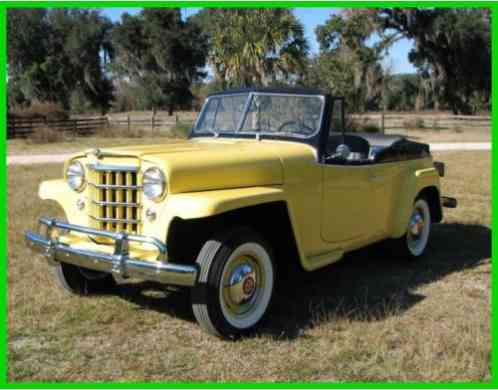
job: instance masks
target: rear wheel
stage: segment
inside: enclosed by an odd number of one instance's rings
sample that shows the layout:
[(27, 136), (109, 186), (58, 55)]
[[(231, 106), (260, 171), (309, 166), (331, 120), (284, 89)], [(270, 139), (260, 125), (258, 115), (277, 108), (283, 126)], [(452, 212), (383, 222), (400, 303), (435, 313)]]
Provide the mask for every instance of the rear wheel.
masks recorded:
[(258, 234), (251, 230), (246, 228), (236, 230), (231, 233), (223, 234), (206, 242), (200, 252), (197, 261), (200, 268), (199, 283), (192, 291), (192, 305), (194, 314), (201, 327), (208, 332), (220, 337), (235, 338), (253, 331), (261, 322), (269, 307), (274, 289), (275, 272), (273, 256), (270, 248)]
[(406, 233), (398, 239), (394, 240), (394, 244), (393, 247), (395, 254), (412, 259), (418, 258), (424, 255), (430, 238), (431, 226), (431, 214), (429, 205), (426, 199), (422, 197), (420, 197), (415, 200), (407, 228)]
[(83, 268), (70, 264), (60, 262), (54, 266), (54, 271), (58, 285), (68, 293), (76, 295), (87, 295), (103, 293), (113, 289), (116, 285), (114, 277), (110, 274), (91, 270)]

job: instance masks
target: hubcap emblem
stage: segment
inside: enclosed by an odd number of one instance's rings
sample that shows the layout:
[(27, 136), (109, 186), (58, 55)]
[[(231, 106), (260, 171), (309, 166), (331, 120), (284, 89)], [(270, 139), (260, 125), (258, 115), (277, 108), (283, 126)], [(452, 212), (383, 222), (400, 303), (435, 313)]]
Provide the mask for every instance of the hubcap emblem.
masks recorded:
[(245, 295), (251, 295), (254, 290), (255, 284), (254, 278), (250, 276), (246, 277), (243, 283), (243, 291)]

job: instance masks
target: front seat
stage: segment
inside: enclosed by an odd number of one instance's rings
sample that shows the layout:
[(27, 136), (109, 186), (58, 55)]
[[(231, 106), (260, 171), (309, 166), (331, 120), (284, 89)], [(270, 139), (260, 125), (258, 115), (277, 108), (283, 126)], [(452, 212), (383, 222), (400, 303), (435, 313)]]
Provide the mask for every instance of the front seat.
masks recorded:
[(329, 136), (327, 144), (327, 153), (331, 154), (335, 153), (338, 146), (342, 144), (347, 145), (352, 153), (356, 153), (360, 154), (362, 159), (367, 159), (369, 154), (370, 146), (369, 142), (361, 136), (350, 134), (335, 134)]

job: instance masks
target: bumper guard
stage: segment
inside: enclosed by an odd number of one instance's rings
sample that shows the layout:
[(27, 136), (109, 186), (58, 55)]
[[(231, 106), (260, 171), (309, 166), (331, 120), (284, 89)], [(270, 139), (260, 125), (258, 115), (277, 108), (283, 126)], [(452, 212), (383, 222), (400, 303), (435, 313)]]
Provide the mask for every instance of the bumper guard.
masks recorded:
[[(166, 261), (167, 257), (167, 250), (166, 245), (156, 238), (137, 235), (132, 235), (122, 232), (117, 233), (98, 230), (82, 226), (69, 224), (50, 218), (40, 218), (39, 223), (39, 228), (45, 227), (45, 234), (26, 231), (25, 236), (28, 246), (35, 252), (43, 254), (51, 264), (62, 262), (71, 264), (93, 270), (113, 273), (125, 278), (130, 277), (135, 277), (145, 280), (154, 281), (170, 285), (192, 287), (196, 285), (198, 270), (196, 266), (171, 263)], [(57, 238), (53, 238), (53, 230), (60, 230), (71, 231), (92, 236), (104, 237), (114, 240), (114, 254), (75, 248), (60, 242)], [(129, 242), (137, 242), (154, 246), (159, 252), (159, 258), (155, 261), (145, 261), (129, 257)]]

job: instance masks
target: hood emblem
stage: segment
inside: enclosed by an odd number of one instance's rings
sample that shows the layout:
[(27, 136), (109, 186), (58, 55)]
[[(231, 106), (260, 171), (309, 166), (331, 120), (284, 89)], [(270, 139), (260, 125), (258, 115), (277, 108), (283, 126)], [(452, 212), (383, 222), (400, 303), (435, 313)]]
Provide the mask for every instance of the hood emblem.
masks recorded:
[(94, 155), (97, 159), (101, 159), (103, 156), (103, 154), (100, 149), (97, 148), (92, 150), (88, 153), (91, 155)]

